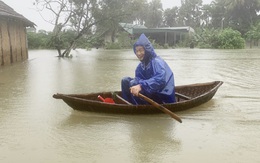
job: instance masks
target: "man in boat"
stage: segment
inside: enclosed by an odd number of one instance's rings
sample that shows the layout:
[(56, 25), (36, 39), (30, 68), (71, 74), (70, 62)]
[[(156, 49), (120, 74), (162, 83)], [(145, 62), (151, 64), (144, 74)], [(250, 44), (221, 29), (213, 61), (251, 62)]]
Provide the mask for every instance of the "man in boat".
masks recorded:
[(172, 71), (166, 62), (160, 57), (156, 54), (153, 47), (151, 43), (145, 35), (141, 33), (141, 35), (137, 41), (133, 46), (134, 53), (141, 62), (140, 62), (135, 71), (135, 78), (128, 77), (124, 77), (121, 82), (122, 96), (124, 99), (135, 105), (142, 104), (147, 104), (147, 102), (139, 98), (138, 95), (140, 93), (150, 98), (156, 102), (161, 104), (168, 103), (175, 103), (175, 92), (174, 75)]

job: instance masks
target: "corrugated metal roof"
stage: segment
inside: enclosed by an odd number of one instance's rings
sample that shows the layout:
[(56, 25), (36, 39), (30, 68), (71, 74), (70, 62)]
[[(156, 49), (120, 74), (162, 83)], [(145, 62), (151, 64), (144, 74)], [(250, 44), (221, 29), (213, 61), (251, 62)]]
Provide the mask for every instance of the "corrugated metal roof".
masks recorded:
[(13, 11), (15, 10), (4, 3), (4, 2), (0, 0), (0, 16), (2, 17), (11, 18), (13, 19), (23, 21), (21, 22), (25, 23), (26, 26), (33, 26), (31, 27), (35, 26), (35, 24), (29, 20), (24, 17), (24, 16), (20, 14), (15, 11)]
[(132, 34), (133, 34), (133, 30), (136, 29), (144, 29), (148, 28), (142, 25), (136, 25), (128, 23), (119, 23), (120, 26), (129, 33)]
[(152, 33), (169, 32), (193, 32), (194, 34), (194, 29), (188, 26), (182, 27), (169, 27), (153, 28), (148, 28), (142, 25), (135, 25), (127, 23), (119, 23), (122, 28), (130, 34), (138, 34), (147, 32)]
[(165, 28), (134, 28), (133, 30), (133, 34), (138, 34), (147, 32), (150, 33), (158, 33), (173, 32), (190, 32), (194, 33), (194, 29), (190, 27), (167, 27)]

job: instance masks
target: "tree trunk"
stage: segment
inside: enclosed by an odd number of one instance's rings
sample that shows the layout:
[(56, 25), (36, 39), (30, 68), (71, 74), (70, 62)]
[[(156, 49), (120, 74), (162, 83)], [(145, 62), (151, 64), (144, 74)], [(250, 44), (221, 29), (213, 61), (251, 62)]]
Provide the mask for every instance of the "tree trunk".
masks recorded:
[(61, 50), (61, 49), (56, 47), (56, 48), (58, 52), (58, 56), (61, 57), (62, 57)]
[(113, 44), (115, 41), (115, 30), (113, 28), (111, 35), (111, 40)]
[(74, 48), (76, 41), (74, 41), (76, 40), (72, 41), (70, 45), (69, 44), (69, 48), (68, 46), (62, 54), (62, 57), (69, 57), (69, 55), (72, 49)]

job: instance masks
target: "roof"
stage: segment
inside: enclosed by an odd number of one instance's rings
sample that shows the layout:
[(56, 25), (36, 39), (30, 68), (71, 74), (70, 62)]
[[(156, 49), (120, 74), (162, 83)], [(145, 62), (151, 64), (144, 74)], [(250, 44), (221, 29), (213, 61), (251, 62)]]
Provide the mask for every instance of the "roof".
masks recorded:
[(130, 34), (138, 34), (147, 32), (151, 33), (168, 32), (193, 32), (194, 34), (194, 29), (188, 26), (182, 27), (169, 27), (153, 28), (148, 28), (142, 25), (135, 25), (127, 23), (119, 23), (124, 29), (126, 31)]
[(134, 27), (133, 32), (133, 34), (138, 34), (146, 32), (147, 34), (147, 32), (150, 33), (158, 33), (173, 32), (193, 32), (194, 34), (194, 29), (188, 26), (186, 27), (172, 27), (156, 28), (143, 28), (135, 29)]
[(33, 27), (35, 24), (29, 20), (24, 17), (24, 16), (20, 14), (15, 11), (13, 11), (15, 10), (4, 3), (4, 2), (0, 0), (0, 14), (1, 18), (3, 17), (8, 18), (12, 18), (12, 19), (21, 21), (26, 25), (24, 26), (29, 26)]
[(132, 34), (133, 34), (133, 30), (136, 29), (146, 29), (148, 28), (142, 25), (136, 25), (128, 23), (119, 23), (120, 26), (129, 33)]

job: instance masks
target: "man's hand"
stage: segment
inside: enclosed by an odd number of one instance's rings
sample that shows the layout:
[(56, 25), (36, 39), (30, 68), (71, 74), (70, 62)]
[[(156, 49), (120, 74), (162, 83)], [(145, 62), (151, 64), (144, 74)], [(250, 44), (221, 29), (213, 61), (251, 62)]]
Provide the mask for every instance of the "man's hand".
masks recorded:
[(138, 95), (141, 90), (141, 85), (140, 84), (130, 87), (130, 91), (134, 96), (138, 96)]

